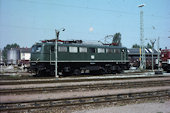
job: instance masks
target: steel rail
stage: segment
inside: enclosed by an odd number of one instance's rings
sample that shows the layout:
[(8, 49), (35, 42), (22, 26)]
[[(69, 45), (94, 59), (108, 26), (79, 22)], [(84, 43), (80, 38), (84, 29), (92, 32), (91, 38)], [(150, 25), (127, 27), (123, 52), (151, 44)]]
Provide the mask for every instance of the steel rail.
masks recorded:
[(32, 93), (53, 92), (59, 92), (63, 91), (61, 92), (71, 91), (69, 90), (74, 91), (80, 91), (91, 90), (108, 89), (118, 89), (135, 88), (149, 87), (162, 86), (169, 86), (170, 84), (170, 80), (157, 80), (159, 81), (154, 80), (152, 81), (146, 81), (130, 82), (124, 82), (112, 83), (108, 83), (92, 84), (76, 85), (59, 86), (45, 87), (40, 87), (28, 88), (24, 88), (8, 89), (1, 89), (0, 91), (0, 95), (9, 94), (17, 94)]
[(84, 78), (86, 79), (82, 78), (84, 79), (74, 79), (60, 80), (54, 80), (56, 79), (52, 80), (44, 80), (44, 79), (40, 81), (41, 80), (35, 81), (37, 80), (29, 81), (17, 81), (19, 80), (13, 81), (6, 81), (8, 82), (2, 81), (4, 82), (0, 81), (0, 85), (12, 85), (27, 84), (38, 84), (53, 83), (57, 83), (72, 82), (78, 82), (93, 81), (100, 81), (115, 80), (126, 80), (139, 79), (143, 79), (158, 78), (170, 78), (170, 76), (164, 76), (160, 75), (162, 76), (152, 76), (138, 77), (134, 77), (120, 78), (94, 78), (90, 79)]
[(111, 95), (93, 96), (82, 97), (70, 98), (57, 99), (39, 100), (32, 101), (14, 102), (4, 103), (0, 103), (0, 110), (3, 111), (8, 111), (21, 110), (38, 109), (43, 108), (56, 107), (60, 107), (80, 105), (91, 104), (102, 103), (111, 102), (130, 101), (144, 99), (148, 99), (152, 98), (153, 99), (165, 97), (169, 99), (170, 97), (170, 89), (166, 89), (168, 90), (147, 91), (141, 92), (129, 93), (117, 94)]

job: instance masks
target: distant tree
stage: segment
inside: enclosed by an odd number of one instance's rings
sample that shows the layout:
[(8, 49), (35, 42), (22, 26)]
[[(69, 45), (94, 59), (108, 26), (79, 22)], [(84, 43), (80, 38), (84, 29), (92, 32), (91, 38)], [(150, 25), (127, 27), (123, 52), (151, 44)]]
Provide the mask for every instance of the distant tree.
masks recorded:
[(152, 48), (152, 44), (151, 46), (148, 42), (146, 48)]
[(8, 44), (4, 47), (2, 53), (4, 62), (7, 58), (7, 51), (11, 49), (12, 48), (17, 48), (21, 47), (17, 44), (15, 43), (13, 44)]
[(121, 34), (120, 33), (116, 33), (113, 38), (112, 43), (115, 43), (119, 46), (123, 45), (121, 43)]
[(140, 48), (140, 45), (136, 44), (132, 45), (132, 48)]

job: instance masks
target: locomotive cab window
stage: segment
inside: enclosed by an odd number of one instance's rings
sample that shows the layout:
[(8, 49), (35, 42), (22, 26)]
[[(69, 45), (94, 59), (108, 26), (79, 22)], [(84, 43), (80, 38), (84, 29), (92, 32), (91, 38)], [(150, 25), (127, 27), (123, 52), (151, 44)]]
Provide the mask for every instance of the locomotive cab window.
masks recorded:
[(59, 52), (67, 52), (67, 47), (63, 46), (59, 46), (58, 49)]
[(36, 45), (38, 46), (33, 46), (32, 48), (32, 52), (40, 52), (42, 47), (41, 45)]
[(78, 52), (78, 48), (76, 47), (69, 47), (69, 52), (72, 53), (77, 53)]

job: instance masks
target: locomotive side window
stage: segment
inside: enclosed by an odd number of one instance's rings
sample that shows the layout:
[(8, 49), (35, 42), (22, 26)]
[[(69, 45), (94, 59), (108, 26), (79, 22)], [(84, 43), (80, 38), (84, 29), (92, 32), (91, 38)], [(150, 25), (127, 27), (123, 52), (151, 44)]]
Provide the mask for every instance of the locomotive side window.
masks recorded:
[(59, 52), (67, 52), (67, 47), (63, 46), (59, 46), (58, 49)]
[(84, 53), (88, 52), (87, 51), (87, 48), (85, 47), (79, 47), (79, 52)]
[(114, 53), (120, 53), (120, 49), (114, 49)]
[(96, 49), (94, 48), (89, 48), (89, 52), (92, 53), (96, 53)]
[(42, 47), (43, 46), (39, 45), (37, 46), (33, 46), (32, 48), (32, 52), (40, 52)]
[(98, 48), (98, 53), (105, 53), (105, 49), (103, 48)]
[(78, 52), (78, 48), (76, 47), (69, 47), (69, 52), (72, 53), (77, 53)]
[(106, 53), (113, 53), (113, 49), (109, 48), (107, 48), (106, 51)]

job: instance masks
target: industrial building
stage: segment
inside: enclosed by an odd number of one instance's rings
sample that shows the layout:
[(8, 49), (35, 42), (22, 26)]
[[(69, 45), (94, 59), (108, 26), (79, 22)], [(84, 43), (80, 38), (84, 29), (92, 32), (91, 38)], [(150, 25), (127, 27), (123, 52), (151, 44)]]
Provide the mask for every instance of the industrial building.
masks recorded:
[(8, 66), (9, 64), (16, 65), (29, 64), (31, 53), (31, 48), (11, 48), (11, 49), (7, 51), (7, 62)]
[[(134, 67), (139, 67), (140, 65), (140, 48), (132, 48), (128, 49), (128, 54), (130, 65)], [(153, 53), (153, 58), (154, 60), (153, 61), (155, 67), (155, 62), (157, 58), (158, 54), (158, 51), (154, 49), (155, 50), (151, 51), (153, 50), (149, 48), (145, 48), (145, 52), (146, 66), (147, 69), (151, 69), (152, 67), (152, 53)]]

